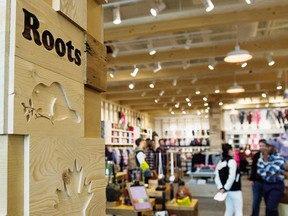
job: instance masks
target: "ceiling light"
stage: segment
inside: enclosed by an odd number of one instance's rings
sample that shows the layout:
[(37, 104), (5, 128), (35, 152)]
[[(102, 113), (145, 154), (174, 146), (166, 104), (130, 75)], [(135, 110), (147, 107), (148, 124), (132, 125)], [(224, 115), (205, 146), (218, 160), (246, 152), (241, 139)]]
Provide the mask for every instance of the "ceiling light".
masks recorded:
[(204, 103), (204, 106), (208, 106), (209, 104), (208, 103)]
[(155, 86), (155, 81), (154, 81), (150, 83), (149, 86), (149, 87), (153, 89)]
[(187, 103), (190, 108), (192, 106), (191, 102), (189, 102)]
[(197, 77), (194, 77), (191, 82), (193, 84), (195, 84), (197, 81), (198, 80)]
[(118, 56), (120, 50), (118, 49), (120, 48), (115, 47), (111, 55), (114, 59), (115, 58)]
[(207, 101), (208, 99), (205, 95), (203, 98), (203, 101)]
[(226, 92), (229, 93), (241, 93), (245, 91), (245, 90), (242, 86), (238, 86), (236, 82), (232, 85), (232, 86), (228, 88)]
[(283, 89), (282, 88), (282, 86), (280, 82), (277, 84), (277, 85), (276, 89), (279, 90)]
[(201, 111), (197, 110), (197, 115), (201, 115)]
[(188, 50), (191, 48), (192, 43), (192, 39), (188, 38), (187, 39), (185, 43), (184, 48)]
[(246, 50), (241, 50), (239, 45), (236, 45), (234, 50), (228, 53), (224, 59), (225, 62), (230, 63), (240, 63), (245, 62), (251, 59), (252, 59), (252, 55)]
[(251, 4), (252, 2), (252, 0), (246, 0), (244, 1), (248, 4)]
[(117, 25), (121, 23), (121, 20), (120, 9), (119, 5), (117, 6), (113, 9), (113, 23)]
[(195, 94), (198, 95), (201, 93), (199, 89), (196, 89)]
[(117, 73), (113, 70), (115, 69), (108, 69), (108, 73), (111, 78), (114, 78), (116, 74)]
[(130, 74), (132, 77), (136, 77), (139, 70), (139, 68), (135, 65), (134, 64), (134, 68), (133, 72), (130, 73)]
[(179, 108), (180, 104), (178, 101), (175, 105), (175, 108)]
[(220, 90), (218, 86), (216, 86), (214, 92), (215, 93), (217, 94), (220, 93)]
[(169, 108), (169, 112), (172, 112), (173, 110), (173, 108)]
[(246, 62), (245, 62), (241, 64), (241, 67), (244, 68), (249, 64)]
[(164, 95), (165, 91), (163, 90), (158, 94), (162, 97)]
[(185, 60), (187, 61), (183, 61), (183, 69), (185, 70), (189, 68), (190, 66), (190, 60)]
[(183, 109), (182, 114), (184, 114), (185, 116), (186, 112), (185, 109), (184, 111)]
[(160, 100), (160, 98), (158, 98), (153, 101), (156, 103), (158, 103)]
[(207, 109), (204, 110), (206, 111), (204, 112), (209, 113), (209, 110)]
[(208, 65), (208, 67), (210, 70), (214, 70), (217, 63), (216, 61), (213, 62)]
[(264, 99), (265, 97), (266, 99), (267, 95), (266, 93), (262, 93), (261, 95)]
[(267, 109), (269, 107), (269, 103), (266, 103), (265, 106)]
[(176, 113), (173, 111), (171, 111), (171, 114), (174, 115)]
[(150, 13), (153, 14), (151, 15), (155, 17), (156, 16), (162, 11), (166, 8), (166, 4), (161, 1), (160, 2), (156, 4), (153, 8), (150, 9)]
[(205, 8), (206, 12), (209, 12), (213, 10), (214, 9), (214, 5), (211, 0), (202, 0), (203, 4)]
[(144, 93), (143, 91), (141, 95), (143, 98), (146, 94), (145, 90)]
[(156, 54), (156, 50), (154, 48), (152, 44), (152, 42), (149, 42), (147, 46), (149, 54), (149, 55), (153, 55)]
[(130, 83), (128, 87), (130, 88), (128, 89), (132, 89), (130, 90), (134, 89), (135, 86), (134, 83)]
[(186, 97), (188, 98), (184, 99), (188, 102), (190, 102), (190, 97)]
[(172, 81), (172, 85), (175, 86), (177, 85), (177, 79), (175, 79)]
[(256, 104), (256, 108), (259, 108), (261, 106), (258, 104)]
[(275, 62), (270, 54), (268, 54), (267, 56), (266, 54), (266, 59), (269, 66), (273, 66), (275, 63)]
[(155, 63), (153, 67), (153, 72), (155, 73), (161, 70), (162, 68), (162, 67), (160, 62), (156, 63)]
[(219, 103), (219, 106), (222, 106), (223, 104), (223, 102), (221, 100)]
[(203, 116), (207, 119), (208, 119), (208, 115)]

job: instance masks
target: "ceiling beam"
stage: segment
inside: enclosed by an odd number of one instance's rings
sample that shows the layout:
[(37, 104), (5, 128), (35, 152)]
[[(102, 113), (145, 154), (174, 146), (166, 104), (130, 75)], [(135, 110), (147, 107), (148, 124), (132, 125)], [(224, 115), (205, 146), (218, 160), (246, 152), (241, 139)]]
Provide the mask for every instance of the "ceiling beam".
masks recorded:
[[(186, 59), (214, 58), (218, 56), (225, 56), (226, 54), (234, 49), (236, 41), (221, 44), (216, 42), (215, 45), (211, 45), (207, 46), (199, 47), (187, 50), (185, 49), (159, 52), (152, 56), (151, 57), (148, 53), (125, 56), (120, 56), (116, 58), (112, 58), (111, 56), (108, 56), (108, 66), (111, 67), (128, 66), (136, 64), (138, 65), (145, 64), (149, 64), (157, 62), (174, 62), (178, 60), (182, 61)], [(282, 50), (288, 48), (288, 44), (287, 35), (275, 35), (273, 36), (265, 37), (249, 38), (245, 41), (241, 41), (240, 45), (242, 49), (248, 50), (253, 56), (253, 53), (262, 52), (271, 52), (275, 50)]]
[(244, 23), (254, 22), (279, 19), (286, 18), (288, 17), (288, 2), (282, 1), (268, 1), (268, 4), (262, 4), (235, 6), (231, 5), (230, 9), (222, 10), (216, 10), (209, 13), (198, 15), (193, 16), (193, 14), (189, 17), (184, 18), (158, 21), (154, 22), (128, 26), (122, 26), (104, 29), (104, 37), (105, 41), (123, 40), (139, 38), (140, 37), (149, 36), (158, 34), (178, 32), (202, 28), (213, 27), (227, 25), (234, 25)]
[[(160, 72), (155, 73), (151, 70), (147, 69), (140, 69), (137, 75), (133, 80), (135, 81), (140, 80), (151, 80), (151, 78), (156, 79), (170, 79), (171, 81), (175, 78), (180, 80), (185, 79), (191, 79), (196, 76), (199, 77), (212, 76), (219, 73), (219, 76), (223, 76), (229, 74), (231, 75), (231, 72), (243, 73), (249, 71), (254, 71), (252, 72), (260, 71), (264, 71), (275, 70), (275, 67), (280, 68), (287, 68), (288, 66), (287, 60), (287, 56), (281, 57), (272, 56), (276, 63), (274, 67), (267, 66), (267, 60), (264, 58), (259, 58), (253, 59), (249, 61), (247, 67), (241, 69), (240, 65), (224, 63), (225, 62), (219, 62), (216, 66), (214, 70), (212, 71), (208, 69), (207, 64), (196, 66), (191, 65), (191, 67), (187, 69), (179, 68), (163, 68)], [(107, 75), (108, 86), (115, 84), (119, 85), (121, 81), (122, 82), (126, 82), (131, 81), (132, 78), (130, 74), (132, 70), (124, 70), (122, 71), (117, 71), (117, 75), (113, 78)]]

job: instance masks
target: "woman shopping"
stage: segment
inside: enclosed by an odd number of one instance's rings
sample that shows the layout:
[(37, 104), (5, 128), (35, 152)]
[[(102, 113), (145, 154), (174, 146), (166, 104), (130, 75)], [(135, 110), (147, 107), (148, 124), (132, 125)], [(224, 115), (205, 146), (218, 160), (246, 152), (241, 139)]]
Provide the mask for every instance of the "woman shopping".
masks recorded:
[(222, 157), (221, 161), (217, 164), (216, 169), (216, 175), (215, 179), (216, 185), (220, 193), (227, 194), (226, 198), (225, 203), (226, 208), (224, 216), (243, 216), (243, 200), (241, 188), (240, 170), (237, 166), (236, 161), (233, 159), (234, 153), (232, 146), (228, 144), (222, 144)]

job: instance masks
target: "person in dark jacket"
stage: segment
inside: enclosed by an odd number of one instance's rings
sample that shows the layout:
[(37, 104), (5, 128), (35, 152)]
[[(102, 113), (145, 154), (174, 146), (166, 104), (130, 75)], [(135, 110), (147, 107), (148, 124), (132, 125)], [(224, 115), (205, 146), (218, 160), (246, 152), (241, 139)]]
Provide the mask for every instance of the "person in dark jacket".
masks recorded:
[(252, 183), (253, 201), (252, 209), (252, 213), (251, 216), (259, 216), (259, 211), (261, 202), (263, 195), (263, 184), (264, 182), (262, 178), (257, 172), (257, 164), (260, 157), (262, 157), (262, 155), (266, 147), (266, 141), (265, 139), (261, 139), (260, 141), (259, 139), (259, 150), (253, 157), (252, 165), (251, 167), (251, 171), (249, 179)]
[(237, 165), (235, 160), (233, 159), (234, 153), (232, 146), (228, 144), (222, 144), (222, 158), (220, 162), (216, 165), (216, 171), (215, 182), (219, 192), (224, 193), (228, 193), (225, 202), (226, 210), (224, 216), (243, 216), (243, 198), (241, 188), (241, 182), (240, 171)]

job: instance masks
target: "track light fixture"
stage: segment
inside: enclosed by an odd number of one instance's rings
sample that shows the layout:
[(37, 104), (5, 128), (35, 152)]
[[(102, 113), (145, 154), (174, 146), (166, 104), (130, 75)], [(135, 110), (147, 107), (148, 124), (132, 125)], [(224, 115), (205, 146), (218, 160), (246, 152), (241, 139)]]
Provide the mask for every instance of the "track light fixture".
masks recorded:
[(182, 114), (185, 115), (186, 113), (186, 111), (184, 110), (182, 110)]
[(162, 68), (162, 67), (160, 62), (156, 63), (155, 63), (153, 67), (153, 72), (155, 73), (161, 70)]
[(244, 68), (249, 64), (247, 62), (243, 62), (241, 65), (242, 68)]
[(130, 88), (128, 89), (132, 89), (130, 90), (134, 89), (135, 85), (134, 83), (130, 83), (128, 87)]
[(198, 95), (201, 93), (199, 89), (196, 89), (195, 94)]
[(108, 68), (108, 73), (111, 78), (114, 78), (116, 74), (115, 70), (110, 68), (109, 70)]
[(210, 70), (214, 70), (217, 63), (217, 61), (212, 61), (214, 62), (209, 63), (208, 67)]
[(112, 53), (111, 55), (114, 59), (115, 58), (118, 56), (120, 50), (118, 49), (120, 48), (115, 47), (115, 48)]
[(267, 54), (266, 57), (267, 62), (269, 66), (273, 66), (275, 63), (275, 62), (270, 54)]
[(154, 5), (155, 6), (150, 9), (150, 11), (151, 15), (155, 17), (162, 11), (166, 8), (166, 4), (161, 0), (159, 2)]
[(265, 98), (267, 97), (267, 94), (263, 92), (261, 95), (264, 99)]
[(190, 66), (190, 60), (185, 60), (187, 61), (183, 61), (183, 69), (185, 70), (189, 68)]
[(145, 97), (146, 93), (145, 91), (140, 94), (142, 95), (140, 96)]
[(219, 106), (222, 106), (223, 104), (223, 102), (221, 100), (219, 103)]
[(119, 5), (114, 8), (113, 9), (113, 23), (117, 25), (121, 23), (121, 17), (120, 10), (120, 6)]
[(158, 103), (160, 100), (160, 98), (158, 98), (153, 101), (156, 103)]
[(134, 68), (133, 71), (129, 74), (133, 77), (136, 77), (139, 70), (139, 68), (135, 65), (134, 64)]
[(278, 82), (276, 89), (279, 90), (283, 89), (282, 88), (281, 82)]
[(208, 97), (206, 96), (204, 96), (203, 99), (203, 101), (208, 101)]
[(193, 105), (191, 104), (193, 103), (189, 102), (186, 104), (190, 107)]
[(194, 84), (196, 83), (198, 79), (197, 79), (196, 75), (192, 80), (191, 83)]
[(176, 92), (176, 94), (180, 94), (182, 91), (182, 89), (178, 89)]
[(147, 46), (149, 54), (150, 55), (155, 55), (156, 53), (156, 51), (153, 47), (152, 42), (149, 42)]
[(206, 12), (209, 12), (213, 10), (214, 9), (214, 5), (212, 1), (213, 0), (202, 0), (203, 4), (205, 8)]
[(159, 96), (162, 97), (164, 95), (165, 91), (163, 89), (161, 92), (160, 90)]
[(172, 82), (173, 87), (174, 86), (177, 86), (177, 79), (174, 79)]
[(187, 38), (185, 42), (184, 47), (187, 51), (188, 50), (191, 48), (192, 43), (192, 39), (191, 38), (190, 39), (188, 35)]
[(186, 102), (190, 102), (191, 97), (189, 96), (190, 97), (186, 97), (185, 101), (186, 99)]
[(220, 90), (218, 86), (216, 86), (214, 92), (214, 93), (219, 94), (220, 92)]
[(172, 97), (171, 100), (171, 102), (174, 102), (176, 98), (174, 97)]
[(180, 104), (178, 101), (175, 105), (175, 108), (179, 108)]
[(252, 0), (246, 0), (244, 1), (248, 4), (251, 4), (252, 2)]
[(153, 89), (155, 86), (155, 81), (152, 81), (149, 85), (149, 87)]

